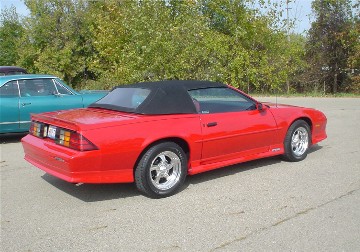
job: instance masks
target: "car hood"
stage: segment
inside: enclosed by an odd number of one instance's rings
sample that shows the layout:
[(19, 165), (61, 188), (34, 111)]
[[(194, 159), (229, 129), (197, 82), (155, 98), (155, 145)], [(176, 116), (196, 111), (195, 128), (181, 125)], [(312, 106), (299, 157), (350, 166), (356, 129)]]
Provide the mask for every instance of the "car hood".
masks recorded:
[(78, 91), (78, 93), (83, 94), (95, 94), (93, 93), (98, 94), (105, 94), (109, 93), (109, 91), (103, 90), (80, 90), (82, 91)]
[(313, 122), (321, 122), (326, 121), (326, 116), (320, 111), (316, 109), (312, 108), (303, 107), (290, 105), (281, 104), (269, 103), (265, 102), (263, 105), (268, 106), (269, 110), (273, 115), (279, 126), (280, 124), (281, 126), (281, 122), (287, 122), (283, 125), (288, 125), (295, 120), (299, 118), (307, 118)]
[(263, 104), (271, 108), (302, 108), (298, 106), (284, 104), (280, 104), (268, 102), (264, 102), (261, 104)]

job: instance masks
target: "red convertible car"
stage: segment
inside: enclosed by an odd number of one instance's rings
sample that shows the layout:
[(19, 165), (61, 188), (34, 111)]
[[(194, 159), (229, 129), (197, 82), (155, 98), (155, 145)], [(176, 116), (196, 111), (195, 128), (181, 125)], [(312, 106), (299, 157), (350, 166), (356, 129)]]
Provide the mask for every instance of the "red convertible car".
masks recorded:
[(233, 87), (220, 83), (205, 81), (161, 81), (157, 82), (140, 83), (116, 87), (107, 95), (87, 108), (51, 112), (33, 115), (29, 134), (22, 139), (26, 160), (46, 172), (71, 183), (129, 183), (134, 182), (139, 190), (150, 197), (159, 198), (174, 194), (182, 185), (187, 175), (191, 175), (246, 161), (278, 155), (282, 155), (288, 161), (300, 161), (306, 157), (309, 147), (328, 137), (325, 130), (327, 119), (323, 113), (314, 109), (284, 105), (278, 105), (259, 102)]

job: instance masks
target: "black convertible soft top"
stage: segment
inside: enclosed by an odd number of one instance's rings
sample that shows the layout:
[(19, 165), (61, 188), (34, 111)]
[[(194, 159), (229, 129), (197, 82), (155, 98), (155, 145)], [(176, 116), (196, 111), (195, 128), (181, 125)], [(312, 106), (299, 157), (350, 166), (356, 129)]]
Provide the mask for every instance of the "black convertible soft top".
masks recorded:
[[(107, 96), (92, 104), (89, 107), (103, 108), (139, 114), (157, 115), (162, 114), (188, 114), (197, 113), (197, 112), (194, 102), (188, 92), (190, 90), (206, 88), (222, 88), (227, 87), (225, 84), (216, 82), (192, 80), (172, 80), (170, 81), (144, 82), (120, 86), (115, 87)], [(121, 91), (127, 92), (121, 89), (133, 90), (134, 89), (142, 89), (149, 90), (150, 92), (145, 99), (139, 106), (120, 106), (119, 98), (121, 95)]]

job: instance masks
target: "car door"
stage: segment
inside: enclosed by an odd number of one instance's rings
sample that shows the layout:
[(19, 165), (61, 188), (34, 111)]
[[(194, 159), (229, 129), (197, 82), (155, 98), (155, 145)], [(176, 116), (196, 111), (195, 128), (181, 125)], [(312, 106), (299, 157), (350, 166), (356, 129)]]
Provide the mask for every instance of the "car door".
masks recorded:
[(0, 87), (0, 133), (15, 132), (19, 131), (20, 126), (19, 117), (19, 92), (18, 88), (17, 81), (11, 81), (7, 83)]
[(270, 111), (266, 109), (259, 110), (255, 101), (252, 100), (239, 92), (229, 88), (205, 88), (207, 89), (190, 90), (189, 93), (196, 100), (199, 105), (199, 110), (202, 127), (203, 142), (202, 155), (202, 163), (205, 164), (238, 158), (242, 156), (251, 155), (269, 151), (270, 146), (274, 144), (275, 136), (277, 129), (276, 123)]
[(27, 122), (20, 125), (21, 128), (29, 128), (30, 124), (30, 113), (39, 113), (67, 109), (83, 107), (82, 96), (73, 93), (69, 90), (64, 87), (51, 78), (40, 78), (38, 79), (31, 79), (23, 80), (19, 81), (20, 92), (19, 109), (19, 114), (21, 122)]

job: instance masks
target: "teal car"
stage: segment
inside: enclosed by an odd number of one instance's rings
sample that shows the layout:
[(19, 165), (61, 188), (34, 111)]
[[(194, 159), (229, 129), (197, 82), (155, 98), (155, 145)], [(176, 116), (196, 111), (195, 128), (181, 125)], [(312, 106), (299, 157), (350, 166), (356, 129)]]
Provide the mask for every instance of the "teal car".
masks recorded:
[(52, 111), (86, 107), (90, 104), (98, 100), (107, 94), (107, 91), (82, 91), (78, 92), (72, 89), (57, 77), (50, 75), (24, 74), (26, 75), (16, 75), (0, 76), (0, 133), (6, 133), (25, 132), (29, 130), (30, 124), (30, 114)]

